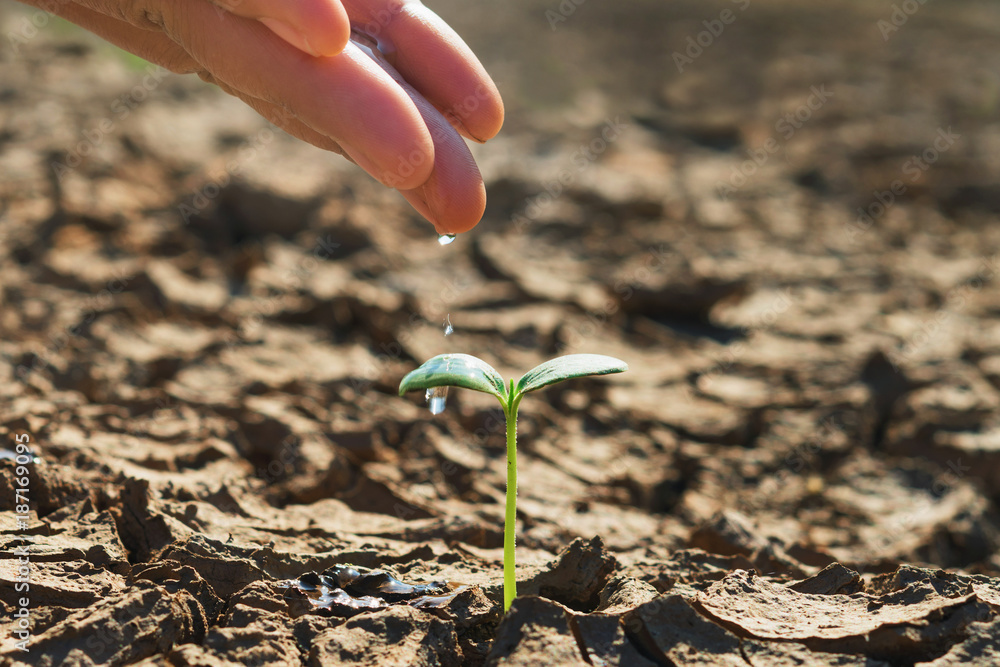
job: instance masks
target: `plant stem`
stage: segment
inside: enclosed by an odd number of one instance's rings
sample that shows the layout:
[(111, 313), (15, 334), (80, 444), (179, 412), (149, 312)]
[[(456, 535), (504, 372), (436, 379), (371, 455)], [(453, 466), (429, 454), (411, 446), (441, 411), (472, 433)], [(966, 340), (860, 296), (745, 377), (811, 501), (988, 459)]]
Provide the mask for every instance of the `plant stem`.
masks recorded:
[(507, 433), (507, 473), (505, 519), (504, 528), (504, 611), (508, 611), (516, 594), (515, 553), (516, 509), (517, 481), (516, 442), (517, 431), (516, 426), (518, 401), (514, 400), (504, 411), (506, 419)]

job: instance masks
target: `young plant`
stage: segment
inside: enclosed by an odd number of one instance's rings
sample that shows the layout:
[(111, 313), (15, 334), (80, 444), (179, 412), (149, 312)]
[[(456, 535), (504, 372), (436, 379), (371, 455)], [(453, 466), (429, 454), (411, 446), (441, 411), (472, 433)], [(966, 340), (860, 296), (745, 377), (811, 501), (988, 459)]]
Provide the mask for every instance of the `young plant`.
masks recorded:
[(403, 378), (398, 389), (400, 395), (412, 390), (427, 390), (436, 387), (460, 387), (491, 394), (499, 400), (505, 416), (507, 440), (507, 476), (504, 533), (504, 610), (508, 610), (516, 594), (515, 565), (515, 530), (517, 481), (516, 458), (516, 423), (518, 406), (524, 394), (563, 381), (579, 377), (624, 372), (629, 368), (623, 361), (605, 355), (576, 354), (559, 357), (542, 363), (521, 377), (516, 384), (512, 378), (507, 386), (497, 371), (484, 361), (467, 354), (444, 354), (432, 358)]

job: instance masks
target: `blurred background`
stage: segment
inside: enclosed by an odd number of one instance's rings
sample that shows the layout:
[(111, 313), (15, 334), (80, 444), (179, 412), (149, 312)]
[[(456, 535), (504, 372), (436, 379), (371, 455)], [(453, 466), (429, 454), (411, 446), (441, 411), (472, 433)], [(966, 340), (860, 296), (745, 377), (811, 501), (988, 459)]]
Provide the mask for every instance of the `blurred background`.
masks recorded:
[(503, 433), (488, 398), (453, 391), (445, 414), (432, 418), (417, 397), (395, 397), (401, 375), (430, 356), (447, 351), (475, 353), (514, 377), (555, 354), (601, 351), (629, 361), (629, 374), (553, 388), (523, 405), (522, 512), (525, 554), (555, 552), (574, 537), (598, 534), (623, 558), (660, 558), (683, 546), (755, 558), (762, 569), (798, 575), (836, 559), (871, 573), (903, 560), (1000, 572), (1000, 297), (997, 288), (1000, 194), (1000, 5), (990, 1), (599, 1), (473, 3), (443, 0), (428, 3), (462, 34), (499, 84), (508, 114), (502, 135), (474, 151), (486, 180), (490, 206), (481, 225), (446, 248), (404, 202), (346, 162), (277, 132), (242, 104), (194, 78), (163, 73), (35, 10), (3, 1), (0, 102), (0, 431), (30, 430), (73, 493), (87, 495), (115, 474), (185, 487), (192, 498), (210, 498), (222, 481), (281, 508), (315, 504), (437, 527), (426, 532), (491, 550), (500, 545)]

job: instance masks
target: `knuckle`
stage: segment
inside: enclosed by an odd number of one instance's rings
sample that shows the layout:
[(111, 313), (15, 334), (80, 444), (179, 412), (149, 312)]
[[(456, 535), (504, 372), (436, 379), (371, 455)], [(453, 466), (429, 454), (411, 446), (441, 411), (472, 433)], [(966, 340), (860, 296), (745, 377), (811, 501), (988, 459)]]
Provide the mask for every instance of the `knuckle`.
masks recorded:
[(152, 2), (148, 0), (140, 0), (124, 4), (121, 11), (125, 14), (121, 18), (133, 25), (140, 28), (152, 30), (161, 30), (165, 29), (166, 23), (166, 19), (164, 15), (164, 5)]

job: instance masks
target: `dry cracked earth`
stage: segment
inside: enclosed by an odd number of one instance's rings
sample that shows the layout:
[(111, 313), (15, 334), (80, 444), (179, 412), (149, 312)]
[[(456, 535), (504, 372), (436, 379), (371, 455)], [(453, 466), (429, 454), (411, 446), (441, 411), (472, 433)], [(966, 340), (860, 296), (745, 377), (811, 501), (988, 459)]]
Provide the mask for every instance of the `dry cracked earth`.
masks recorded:
[[(345, 162), (281, 135), (238, 102), (196, 80), (156, 71), (30, 11), (0, 5), (5, 41), (0, 57), (0, 594), (3, 665), (439, 665), (892, 665), (1000, 665), (1000, 186), (1000, 12), (993, 2), (897, 3), (754, 1), (504, 3), (484, 14), (445, 0), (435, 4), (482, 56), (507, 98), (508, 126), (489, 146), (475, 146), (491, 200), (482, 224), (446, 248), (403, 202)], [(553, 386), (522, 404), (518, 546), (520, 596), (505, 616), (499, 604), (505, 449), (499, 411), (489, 397), (453, 389), (445, 413), (432, 417), (418, 396), (397, 397), (398, 380), (417, 364), (443, 351), (475, 353), (510, 378), (559, 353), (599, 352), (625, 359), (629, 373)]]

